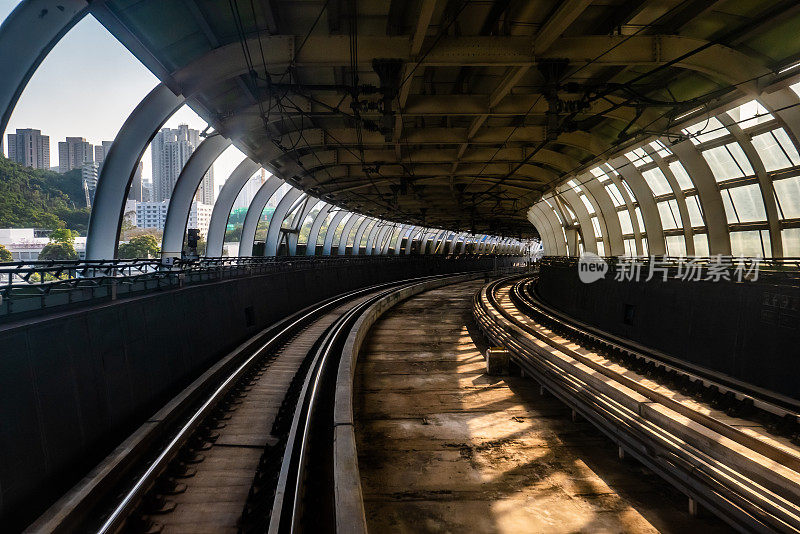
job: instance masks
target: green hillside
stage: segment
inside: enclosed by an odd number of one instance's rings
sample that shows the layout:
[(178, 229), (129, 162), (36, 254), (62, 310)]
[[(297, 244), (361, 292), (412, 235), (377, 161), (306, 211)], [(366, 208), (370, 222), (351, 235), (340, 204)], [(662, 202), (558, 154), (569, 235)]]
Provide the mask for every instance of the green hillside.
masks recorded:
[(89, 210), (85, 208), (84, 194), (81, 185), (81, 170), (77, 169), (64, 174), (27, 168), (15, 163), (0, 155), (0, 228), (22, 228), (26, 227), (45, 228), (70, 228), (85, 236), (89, 218)]

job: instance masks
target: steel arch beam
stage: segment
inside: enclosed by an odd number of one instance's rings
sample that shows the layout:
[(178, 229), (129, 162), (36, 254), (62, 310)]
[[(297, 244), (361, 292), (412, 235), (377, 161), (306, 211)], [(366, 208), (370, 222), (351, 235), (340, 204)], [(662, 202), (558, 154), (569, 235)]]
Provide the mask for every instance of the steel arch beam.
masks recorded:
[(239, 250), (239, 257), (243, 257), (252, 256), (255, 236), (260, 218), (266, 204), (275, 193), (285, 182), (276, 176), (272, 175), (261, 187), (257, 192), (248, 208), (243, 227)]
[(359, 226), (366, 218), (366, 216), (361, 214), (354, 214), (354, 216), (349, 219), (345, 225), (339, 239), (337, 246), (337, 255), (345, 255), (346, 251), (347, 242), (354, 225), (358, 224)]
[[(766, 67), (751, 57), (728, 47), (699, 39), (674, 35), (648, 35), (620, 36), (564, 37), (557, 39), (551, 48), (552, 55), (532, 54), (530, 36), (508, 36), (446, 37), (419, 62), (423, 66), (461, 67), (466, 66), (531, 66), (548, 57), (564, 58), (577, 65), (590, 61), (586, 50), (607, 50), (605, 55), (590, 60), (598, 65), (660, 65), (683, 57), (675, 66), (700, 72), (732, 84), (737, 84), (756, 75), (770, 73)], [(261, 36), (249, 38), (246, 42), (251, 49), (263, 49), (265, 53), (264, 61), (275, 68), (292, 64), (309, 67), (346, 66), (350, 64), (351, 53), (346, 35), (321, 36), (316, 34), (308, 37), (302, 50), (294, 51), (298, 36), (292, 35)], [(208, 76), (224, 79), (248, 73), (249, 67), (242, 55), (242, 43), (237, 42), (214, 49), (174, 76), (183, 88), (192, 92), (197, 90), (198, 80)], [(411, 57), (407, 36), (365, 36), (358, 41), (360, 64), (368, 68), (371, 57), (393, 57), (413, 62), (417, 58)], [(696, 52), (702, 45), (707, 47)]]
[(378, 254), (383, 255), (387, 255), (392, 243), (392, 238), (394, 234), (394, 229), (397, 228), (402, 232), (402, 225), (398, 227), (395, 223), (391, 223), (387, 228), (387, 234), (382, 237), (380, 244), (379, 242)]
[(561, 200), (569, 206), (575, 214), (580, 225), (580, 231), (582, 232), (584, 248), (587, 252), (598, 253), (597, 242), (591, 222), (591, 217), (586, 207), (572, 188), (568, 184), (563, 184), (561, 194)]
[(447, 245), (447, 250), (446, 254), (450, 255), (451, 254), (452, 254), (460, 238), (463, 234), (463, 232), (458, 232), (454, 234), (452, 238)]
[(773, 258), (783, 258), (783, 248), (780, 219), (775, 193), (772, 182), (758, 153), (752, 143), (751, 137), (744, 132), (741, 128), (726, 112), (718, 116), (721, 123), (729, 130), (742, 149), (749, 161), (756, 175), (761, 194), (769, 229), (771, 254)]
[(388, 223), (386, 221), (378, 220), (371, 229), (370, 233), (368, 235), (365, 250), (365, 255), (372, 255), (375, 244), (375, 239), (378, 234), (386, 227)]
[(402, 246), (403, 239), (411, 239), (412, 233), (416, 230), (416, 226), (412, 225), (407, 225), (398, 235), (395, 245), (394, 250), (394, 255), (400, 255)]
[(425, 230), (421, 227), (413, 226), (411, 230), (406, 237), (406, 241), (405, 246), (402, 247), (402, 254), (406, 255), (410, 254), (413, 242), (417, 239), (417, 237)]
[[(71, 28), (87, 15), (89, 3), (85, 0), (24, 0), (17, 5), (0, 26), (0, 104), (0, 136), (4, 136), (5, 131), (18, 100), (30, 79), (41, 63), (52, 49)], [(0, 148), (4, 144), (0, 138)]]
[[(552, 231), (548, 222), (545, 226), (539, 207), (541, 203), (537, 203), (530, 207), (526, 215), (528, 219), (536, 229), (544, 246), (551, 238)], [(547, 246), (547, 250), (551, 250), (551, 246)]]
[(644, 146), (649, 155), (656, 163), (657, 167), (661, 170), (670, 186), (675, 196), (682, 222), (686, 252), (687, 256), (695, 256), (695, 251), (693, 235), (694, 235), (684, 194), (677, 180), (669, 167), (668, 163), (663, 160), (656, 150), (649, 145)]
[(608, 238), (607, 239), (608, 254), (615, 256), (624, 255), (625, 250), (624, 245), (619, 217), (611, 199), (603, 184), (598, 180), (594, 178), (591, 174), (587, 174), (580, 179), (587, 194), (590, 199), (595, 205), (596, 211), (605, 229), (604, 237)]
[[(709, 249), (709, 254), (714, 255), (718, 254), (725, 255), (731, 255), (731, 246), (727, 220), (721, 195), (712, 172), (706, 161), (689, 139), (671, 146), (672, 150), (684, 167), (695, 185), (705, 218)], [(645, 220), (648, 235), (649, 237), (649, 223)]]
[(457, 254), (460, 255), (464, 254), (465, 251), (469, 241), (470, 240), (472, 236), (466, 235), (465, 235), (463, 240), (460, 243)]
[(528, 218), (534, 225), (538, 232), (546, 254), (551, 255), (557, 255), (557, 250), (553, 241), (554, 237), (554, 231), (551, 221), (545, 217), (543, 210), (550, 208), (542, 202), (539, 202), (531, 207), (528, 212)]
[(302, 190), (293, 188), (285, 194), (278, 203), (270, 220), (265, 241), (264, 256), (271, 257), (277, 256), (279, 242), (281, 235), (281, 231), (284, 221), (290, 210), (298, 199), (304, 194)]
[(180, 257), (183, 249), (183, 242), (192, 202), (198, 187), (214, 161), (232, 144), (231, 140), (227, 139), (218, 133), (204, 139), (191, 155), (184, 166), (176, 182), (170, 199), (165, 222), (162, 243), (162, 258), (173, 257)]
[[(439, 233), (434, 236), (430, 241), (431, 245), (430, 254), (435, 254), (438, 248), (441, 241), (446, 238), (448, 234), (448, 230), (440, 230)], [(427, 247), (426, 250), (427, 253)]]
[(323, 247), (323, 255), (327, 256), (331, 254), (332, 245), (336, 231), (345, 217), (351, 218), (354, 214), (343, 210), (337, 213), (332, 219), (327, 229)]
[(322, 225), (330, 212), (335, 207), (331, 204), (325, 204), (316, 217), (313, 222), (310, 230), (306, 247), (305, 256), (311, 256), (316, 255), (317, 242)]
[(435, 239), (433, 243), (433, 247), (431, 250), (431, 254), (441, 254), (445, 250), (445, 246), (447, 242), (447, 239), (451, 234), (450, 230), (442, 230), (437, 239)]
[(233, 205), (241, 190), (254, 173), (260, 168), (259, 164), (246, 157), (234, 170), (224, 184), (214, 205), (209, 225), (209, 230), (207, 238), (206, 255), (213, 257), (222, 255), (226, 228)]
[(384, 224), (381, 229), (381, 230), (376, 237), (371, 253), (373, 255), (379, 255), (383, 253), (384, 246), (388, 241), (390, 239), (393, 228), (395, 227), (394, 224), (386, 220)]
[(152, 138), (165, 121), (185, 102), (184, 98), (175, 94), (162, 82), (152, 90), (139, 104), (124, 123), (113, 143), (105, 160), (98, 182), (92, 211), (90, 217), (86, 249), (86, 259), (93, 260), (110, 259), (115, 257), (123, 212), (131, 181), (135, 168)]
[(415, 232), (413, 232), (410, 234), (406, 244), (405, 251), (405, 255), (411, 255), (413, 246), (413, 243), (418, 242), (424, 236), (428, 229), (421, 227), (417, 227)]
[[(302, 210), (299, 214), (300, 219), (297, 234), (292, 233), (287, 236), (288, 248), (288, 252), (291, 257), (296, 255), (299, 238), (299, 233), (304, 225), (306, 219), (313, 209), (319, 202), (319, 199), (309, 196), (308, 201)], [(312, 221), (312, 225), (316, 218), (316, 216)]]
[(351, 250), (351, 255), (360, 255), (360, 244), (363, 238), (363, 235), (369, 225), (374, 219), (367, 217), (357, 226), (354, 236), (353, 244)]
[(648, 248), (649, 253), (653, 255), (664, 255), (666, 251), (666, 243), (662, 224), (659, 212), (651, 190), (640, 172), (623, 156), (612, 159), (610, 163), (625, 179), (636, 198), (645, 224), (645, 232), (647, 236)]
[(427, 245), (430, 240), (435, 234), (436, 230), (428, 228), (418, 237), (417, 241), (419, 246), (419, 254), (423, 255), (427, 254)]

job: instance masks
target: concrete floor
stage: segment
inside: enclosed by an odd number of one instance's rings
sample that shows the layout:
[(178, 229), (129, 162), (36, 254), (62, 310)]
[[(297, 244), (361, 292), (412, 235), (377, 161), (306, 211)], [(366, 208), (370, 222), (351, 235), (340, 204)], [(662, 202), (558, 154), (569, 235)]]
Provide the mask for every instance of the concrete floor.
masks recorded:
[(472, 296), (482, 284), (474, 282), (430, 291), (411, 299), (391, 310), (374, 326), (359, 356), (356, 401), (356, 433), (367, 518), (371, 532), (722, 532), (728, 530), (713, 517), (690, 517), (684, 497), (633, 460), (618, 460), (615, 446), (585, 421), (572, 422), (569, 410), (552, 396), (540, 396), (538, 385), (526, 378), (496, 378), (485, 375), (482, 339), (475, 329), (470, 309)]

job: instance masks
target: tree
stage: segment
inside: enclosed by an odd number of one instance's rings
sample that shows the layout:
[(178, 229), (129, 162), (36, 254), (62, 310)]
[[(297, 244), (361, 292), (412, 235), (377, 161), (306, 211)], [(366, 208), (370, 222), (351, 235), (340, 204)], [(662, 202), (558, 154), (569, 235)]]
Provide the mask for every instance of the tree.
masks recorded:
[(9, 262), (13, 261), (13, 258), (11, 253), (5, 246), (1, 245), (0, 246), (0, 262)]
[(49, 237), (51, 243), (56, 243), (73, 245), (75, 238), (79, 234), (72, 230), (63, 228), (59, 228), (52, 231)]
[(71, 243), (53, 242), (49, 242), (43, 249), (39, 255), (38, 260), (77, 260), (78, 256), (72, 244)]
[(85, 233), (88, 224), (89, 210), (76, 207), (85, 204), (81, 183), (81, 169), (62, 174), (53, 172), (28, 168), (13, 162), (0, 155), (0, 227), (8, 227), (15, 228), (30, 227), (54, 229), (67, 227)]
[(159, 243), (155, 236), (148, 234), (132, 238), (129, 242), (120, 244), (118, 248), (118, 257), (122, 259), (129, 259), (157, 257), (160, 252)]
[(232, 229), (226, 230), (224, 241), (227, 242), (236, 242), (240, 241), (242, 233), (243, 225), (235, 225)]

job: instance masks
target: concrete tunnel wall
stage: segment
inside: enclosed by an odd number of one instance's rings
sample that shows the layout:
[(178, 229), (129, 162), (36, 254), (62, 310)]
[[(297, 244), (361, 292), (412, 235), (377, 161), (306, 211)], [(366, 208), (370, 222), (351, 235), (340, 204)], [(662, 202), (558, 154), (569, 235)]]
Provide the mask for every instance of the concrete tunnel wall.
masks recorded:
[[(575, 266), (542, 265), (537, 291), (544, 301), (565, 314), (615, 335), (627, 338), (686, 362), (725, 374), (738, 380), (795, 398), (800, 400), (800, 382), (797, 378), (798, 349), (800, 341), (800, 288), (759, 282), (728, 283), (724, 282), (691, 282), (671, 279), (666, 282), (654, 279), (650, 282), (617, 282), (611, 276), (586, 285), (579, 281)], [(633, 316), (626, 323), (626, 313)]]
[[(411, 258), (401, 261), (332, 265), (187, 287), (150, 294), (0, 326), (0, 472), (0, 524), (27, 524), (56, 496), (67, 489), (168, 400), (227, 352), (261, 329), (294, 312), (333, 295), (380, 282), (441, 273), (493, 268), (494, 257), (467, 259)], [(499, 258), (501, 264), (513, 258)]]

